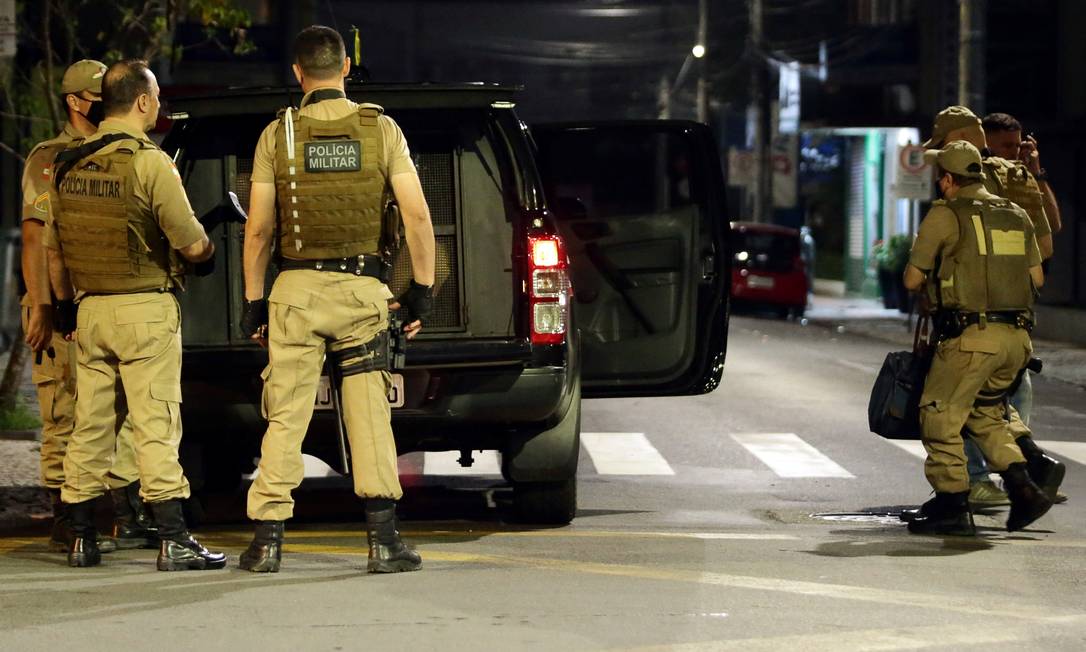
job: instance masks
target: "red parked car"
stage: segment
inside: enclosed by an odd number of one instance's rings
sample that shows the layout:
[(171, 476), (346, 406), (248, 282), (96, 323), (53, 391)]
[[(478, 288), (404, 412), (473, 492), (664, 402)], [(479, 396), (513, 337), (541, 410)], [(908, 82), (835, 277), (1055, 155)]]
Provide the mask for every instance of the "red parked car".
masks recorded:
[(774, 309), (782, 318), (803, 316), (806, 307), (809, 287), (805, 264), (801, 255), (801, 235), (799, 230), (776, 225), (747, 222), (731, 222), (731, 243), (733, 258), (731, 295), (734, 303)]

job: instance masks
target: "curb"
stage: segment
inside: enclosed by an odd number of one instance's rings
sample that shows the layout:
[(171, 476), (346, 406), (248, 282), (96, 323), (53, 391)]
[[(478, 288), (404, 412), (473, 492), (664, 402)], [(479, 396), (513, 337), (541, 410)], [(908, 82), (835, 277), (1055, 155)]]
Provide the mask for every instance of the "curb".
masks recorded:
[(24, 430), (0, 431), (0, 440), (19, 441), (38, 441), (41, 430), (35, 429), (33, 430)]

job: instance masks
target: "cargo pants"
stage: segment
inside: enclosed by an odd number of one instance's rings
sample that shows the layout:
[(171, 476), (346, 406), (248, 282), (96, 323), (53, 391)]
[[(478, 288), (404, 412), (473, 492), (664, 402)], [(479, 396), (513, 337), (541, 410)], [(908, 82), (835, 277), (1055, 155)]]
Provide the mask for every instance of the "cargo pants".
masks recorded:
[(86, 296), (79, 303), (76, 335), (78, 366), (76, 378), (78, 400), (75, 407), (75, 425), (64, 461), (64, 481), (61, 499), (66, 503), (76, 503), (95, 498), (109, 488), (108, 476), (116, 453), (119, 425), (127, 414), (132, 424), (132, 435), (142, 499), (149, 502), (188, 498), (190, 489), (177, 457), (182, 431), (180, 413), (181, 330), (179, 305), (173, 294), (149, 292), (128, 294)]
[[(292, 270), (279, 273), (269, 297), (269, 364), (264, 373), (263, 408), (268, 424), (262, 443), (258, 472), (248, 492), (247, 514), (252, 520), (286, 520), (294, 514), (291, 492), (305, 478), (301, 447), (310, 423), (327, 348), (347, 348), (370, 341), (387, 327), (390, 290), (377, 279), (342, 273), (311, 270)], [(397, 455), (391, 424), (391, 411), (387, 396), (392, 381), (389, 371), (378, 370), (345, 377), (342, 386), (342, 408), (351, 453), (354, 490), (359, 497), (400, 499), (402, 492), (398, 476)]]
[[(32, 365), (32, 381), (35, 385), (42, 423), (40, 455), (40, 470), (43, 487), (53, 490), (60, 490), (64, 480), (63, 462), (73, 429), (76, 394), (75, 343), (67, 341), (55, 331), (48, 348), (39, 355), (34, 354)], [(117, 434), (116, 453), (113, 465), (105, 481), (110, 489), (123, 487), (137, 480), (138, 476), (130, 420), (124, 419)], [(24, 334), (29, 324), (30, 308), (24, 302), (22, 309), (22, 325)]]
[(1001, 472), (1011, 464), (1025, 461), (1017, 445), (1010, 425), (1006, 419), (1004, 405), (976, 405), (978, 393), (996, 394), (1010, 386), (1033, 350), (1028, 331), (1005, 324), (988, 324), (984, 330), (972, 324), (959, 337), (940, 342), (925, 384), (920, 403), (922, 440), (926, 450), (925, 475), (936, 492), (958, 493), (970, 490), (961, 430), (966, 428), (983, 453), (993, 471)]

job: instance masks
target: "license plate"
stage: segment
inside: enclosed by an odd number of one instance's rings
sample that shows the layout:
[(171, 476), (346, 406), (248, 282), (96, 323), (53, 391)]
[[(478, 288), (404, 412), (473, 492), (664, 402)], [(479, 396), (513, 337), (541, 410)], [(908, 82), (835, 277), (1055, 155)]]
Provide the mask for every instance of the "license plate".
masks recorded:
[(751, 275), (747, 277), (747, 286), (754, 289), (773, 289), (775, 283), (774, 278), (756, 275)]
[[(315, 402), (315, 410), (333, 410), (334, 406), (332, 398), (332, 390), (330, 378), (327, 376), (321, 376)], [(388, 394), (388, 399), (391, 407), (396, 408), (403, 407), (404, 403), (404, 380), (402, 375), (393, 373), (392, 376), (392, 386)]]

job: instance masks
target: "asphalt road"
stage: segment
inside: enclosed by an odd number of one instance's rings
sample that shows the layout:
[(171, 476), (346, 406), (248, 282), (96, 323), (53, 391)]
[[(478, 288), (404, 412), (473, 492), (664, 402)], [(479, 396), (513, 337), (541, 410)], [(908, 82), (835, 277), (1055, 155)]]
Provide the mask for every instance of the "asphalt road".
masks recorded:
[[(0, 650), (80, 649), (241, 650), (469, 649), (628, 650), (969, 650), (1011, 645), (1019, 649), (1086, 650), (1086, 598), (1083, 594), (1086, 539), (1086, 390), (1040, 377), (1035, 380), (1035, 431), (1070, 467), (1064, 490), (1072, 497), (1024, 533), (1007, 534), (1002, 509), (979, 515), (976, 539), (913, 537), (891, 513), (926, 499), (929, 491), (915, 447), (895, 445), (866, 432), (867, 391), (889, 345), (828, 329), (747, 317), (733, 320), (724, 383), (713, 395), (684, 398), (587, 401), (583, 418), (584, 445), (579, 475), (580, 513), (572, 526), (527, 530), (504, 523), (508, 494), (481, 455), (476, 475), (461, 475), (441, 456), (405, 455), (404, 532), (425, 558), (424, 571), (394, 576), (365, 576), (365, 542), (340, 481), (313, 479), (298, 496), (303, 516), (289, 524), (283, 571), (266, 577), (237, 570), (236, 556), (248, 542), (250, 529), (242, 520), (204, 526), (201, 539), (232, 554), (228, 571), (158, 574), (151, 550), (111, 554), (98, 569), (66, 568), (62, 556), (46, 552), (39, 530), (0, 535)], [(240, 499), (217, 506), (219, 521), (238, 517)]]

